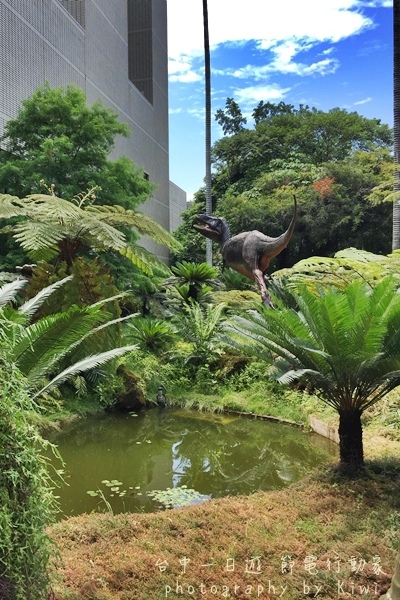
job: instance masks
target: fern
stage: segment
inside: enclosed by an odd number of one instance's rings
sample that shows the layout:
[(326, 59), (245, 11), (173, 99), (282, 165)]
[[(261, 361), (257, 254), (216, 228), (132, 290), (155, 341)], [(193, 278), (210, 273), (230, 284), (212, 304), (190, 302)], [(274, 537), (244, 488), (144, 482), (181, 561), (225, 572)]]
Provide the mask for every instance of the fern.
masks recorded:
[(6, 195), (0, 195), (0, 219), (8, 219), (12, 217), (19, 217), (19, 221), (14, 227), (6, 226), (1, 229), (3, 233), (12, 233), (14, 238), (34, 261), (50, 261), (56, 257), (71, 264), (78, 248), (82, 246), (100, 251), (110, 249), (119, 251), (147, 274), (152, 275), (154, 267), (161, 271), (160, 261), (148, 252), (128, 244), (125, 234), (117, 227), (127, 227), (133, 229), (140, 234), (148, 236), (156, 242), (176, 251), (181, 246), (162, 226), (148, 216), (132, 210), (127, 210), (120, 206), (95, 206), (91, 204), (85, 204), (86, 195), (78, 205), (53, 195), (35, 194), (22, 199)]

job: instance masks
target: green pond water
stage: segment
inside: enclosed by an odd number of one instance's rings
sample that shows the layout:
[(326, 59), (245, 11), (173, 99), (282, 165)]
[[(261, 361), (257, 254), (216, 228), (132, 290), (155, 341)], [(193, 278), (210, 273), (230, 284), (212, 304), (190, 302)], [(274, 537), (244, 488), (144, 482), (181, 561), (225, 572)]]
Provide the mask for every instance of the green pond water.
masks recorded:
[[(182, 490), (196, 490), (198, 497), (194, 501), (240, 494), (250, 494), (258, 490), (270, 490), (284, 487), (302, 478), (312, 467), (337, 459), (338, 450), (336, 445), (322, 437), (285, 424), (228, 415), (221, 415), (182, 410), (155, 408), (137, 414), (115, 414), (84, 420), (65, 429), (51, 440), (57, 445), (64, 462), (64, 481), (55, 491), (60, 498), (60, 518), (93, 511), (134, 512), (150, 512), (160, 507), (159, 501), (150, 495), (152, 491), (178, 488)], [(53, 459), (56, 470), (61, 468), (60, 462)]]

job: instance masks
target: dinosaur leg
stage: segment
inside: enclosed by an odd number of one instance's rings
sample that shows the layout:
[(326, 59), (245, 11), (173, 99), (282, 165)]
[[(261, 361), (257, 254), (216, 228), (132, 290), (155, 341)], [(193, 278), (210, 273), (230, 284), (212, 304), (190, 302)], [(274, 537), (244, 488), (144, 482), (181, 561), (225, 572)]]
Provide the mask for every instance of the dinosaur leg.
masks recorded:
[(274, 308), (265, 282), (263, 271), (256, 269), (252, 272), (256, 281), (260, 291), (262, 300), (265, 305), (270, 308)]

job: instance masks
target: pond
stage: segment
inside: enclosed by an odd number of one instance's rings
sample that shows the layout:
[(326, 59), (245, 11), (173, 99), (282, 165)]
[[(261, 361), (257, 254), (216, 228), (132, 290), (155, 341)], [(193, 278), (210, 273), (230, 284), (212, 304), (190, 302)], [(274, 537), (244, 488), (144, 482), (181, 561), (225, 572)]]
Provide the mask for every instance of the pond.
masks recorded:
[[(336, 445), (322, 437), (285, 424), (227, 414), (216, 414), (176, 409), (153, 408), (137, 414), (115, 414), (87, 419), (66, 428), (52, 440), (58, 447), (64, 462), (64, 481), (55, 492), (60, 498), (60, 518), (93, 511), (134, 512), (151, 512), (160, 507), (160, 498), (153, 496), (155, 490), (173, 490), (166, 493), (172, 506), (179, 506), (182, 499), (194, 502), (231, 495), (250, 494), (258, 490), (269, 490), (281, 488), (301, 479), (312, 467), (337, 459), (338, 450)], [(55, 468), (60, 469), (59, 461), (53, 460)]]

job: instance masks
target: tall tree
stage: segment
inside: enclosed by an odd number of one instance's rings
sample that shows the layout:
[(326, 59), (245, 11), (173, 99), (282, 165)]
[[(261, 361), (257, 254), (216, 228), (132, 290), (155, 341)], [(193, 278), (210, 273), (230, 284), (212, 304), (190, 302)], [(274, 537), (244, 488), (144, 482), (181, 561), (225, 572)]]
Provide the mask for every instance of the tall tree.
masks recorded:
[(400, 248), (400, 0), (393, 0), (393, 105), (394, 127), (394, 177), (393, 190), (394, 194), (393, 201), (393, 226), (392, 249), (396, 250)]
[[(209, 36), (208, 13), (208, 4), (207, 0), (203, 0), (203, 15), (204, 37), (205, 82), (205, 167), (206, 205), (206, 214), (211, 216), (212, 210), (211, 174), (211, 74), (210, 53)], [(212, 244), (211, 240), (206, 240), (206, 263), (212, 266)]]
[(365, 410), (380, 400), (390, 391), (400, 385), (400, 298), (397, 292), (397, 286), (391, 278), (386, 278), (372, 289), (363, 282), (355, 282), (342, 291), (335, 289), (311, 291), (304, 285), (293, 283), (291, 290), (296, 308), (290, 308), (283, 303), (274, 311), (261, 308), (243, 317), (232, 317), (228, 327), (231, 343), (235, 346), (252, 353), (272, 364), (270, 375), (279, 382), (286, 384), (301, 381), (310, 386), (323, 402), (334, 408), (339, 415), (340, 465), (345, 471), (357, 471), (364, 465), (361, 416)]
[(58, 195), (69, 199), (97, 185), (97, 202), (101, 204), (119, 204), (127, 208), (134, 208), (146, 200), (153, 186), (144, 178), (142, 171), (124, 156), (114, 161), (108, 159), (117, 135), (129, 136), (128, 126), (118, 120), (118, 114), (98, 102), (87, 107), (85, 93), (78, 87), (71, 85), (66, 88), (52, 88), (46, 83), (24, 101), (15, 119), (7, 122), (0, 152), (0, 193), (14, 194), (20, 197), (33, 193), (44, 193), (43, 180), (47, 186), (54, 186)]

